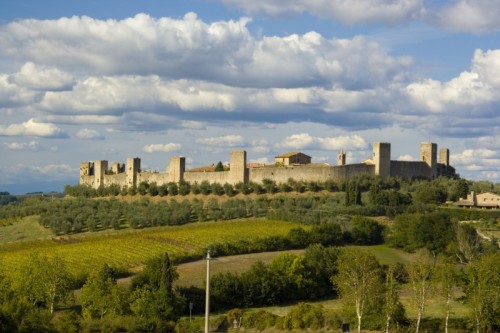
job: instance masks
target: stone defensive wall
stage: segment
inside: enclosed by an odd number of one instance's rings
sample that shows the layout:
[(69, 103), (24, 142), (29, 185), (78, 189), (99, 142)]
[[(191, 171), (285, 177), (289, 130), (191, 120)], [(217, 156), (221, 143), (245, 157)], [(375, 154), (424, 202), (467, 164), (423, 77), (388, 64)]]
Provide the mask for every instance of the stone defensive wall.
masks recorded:
[(431, 168), (427, 164), (420, 161), (391, 161), (391, 176), (397, 176), (403, 178), (411, 178), (428, 179), (432, 179), (432, 172)]
[(372, 158), (361, 163), (355, 164), (345, 164), (345, 154), (342, 150), (338, 159), (339, 165), (317, 164), (287, 165), (278, 164), (252, 168), (248, 168), (246, 151), (232, 151), (230, 155), (229, 171), (190, 171), (185, 169), (185, 157), (175, 156), (171, 158), (165, 172), (141, 171), (140, 158), (128, 158), (126, 164), (118, 163), (113, 163), (111, 169), (108, 169), (108, 161), (102, 160), (91, 162), (81, 162), (80, 167), (80, 184), (97, 188), (114, 184), (124, 187), (136, 186), (142, 182), (153, 183), (160, 185), (183, 180), (189, 183), (200, 183), (204, 181), (211, 183), (230, 184), (234, 185), (241, 182), (246, 183), (250, 181), (258, 183), (262, 183), (264, 179), (270, 179), (278, 183), (285, 183), (290, 179), (306, 181), (323, 181), (330, 179), (336, 181), (348, 179), (361, 175), (374, 176), (431, 179), (441, 175), (455, 177), (455, 169), (449, 165), (449, 150), (445, 148), (440, 150), (438, 160), (436, 143), (422, 143), (420, 147), (420, 161), (399, 161), (391, 160), (391, 143), (374, 142), (373, 147), (373, 154)]
[(249, 168), (249, 180), (258, 183), (262, 183), (264, 179), (271, 179), (278, 183), (286, 183), (290, 179), (308, 181), (324, 181), (327, 179), (332, 179), (336, 181), (351, 178), (355, 176), (365, 174), (370, 176), (374, 176), (374, 166), (365, 164), (352, 164), (350, 165), (339, 166), (323, 165), (307, 165), (285, 166), (254, 168)]

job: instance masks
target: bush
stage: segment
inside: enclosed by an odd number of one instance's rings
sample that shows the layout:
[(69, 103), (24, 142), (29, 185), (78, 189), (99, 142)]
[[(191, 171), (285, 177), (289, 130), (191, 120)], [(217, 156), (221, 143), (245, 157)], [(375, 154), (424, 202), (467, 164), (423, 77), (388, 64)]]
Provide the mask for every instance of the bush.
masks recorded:
[(323, 307), (319, 305), (313, 305), (305, 303), (299, 303), (298, 305), (291, 309), (289, 313), (285, 317), (283, 321), (283, 329), (316, 329), (323, 328), (325, 321)]
[(260, 310), (255, 312), (245, 312), (243, 315), (242, 326), (246, 328), (254, 328), (258, 330), (265, 330), (263, 329), (274, 327), (276, 323), (278, 316), (264, 310)]

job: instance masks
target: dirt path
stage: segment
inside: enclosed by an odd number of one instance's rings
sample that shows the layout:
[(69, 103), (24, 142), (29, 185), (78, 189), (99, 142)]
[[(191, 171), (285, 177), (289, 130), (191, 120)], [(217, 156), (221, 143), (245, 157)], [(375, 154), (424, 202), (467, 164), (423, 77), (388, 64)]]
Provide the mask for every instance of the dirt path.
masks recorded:
[[(303, 253), (305, 250), (287, 250), (289, 251), (270, 252), (256, 253), (215, 258), (211, 263), (210, 270), (212, 274), (223, 272), (231, 272), (240, 273), (249, 269), (252, 264), (258, 261), (262, 261), (264, 263), (269, 263), (278, 255), (284, 253)], [(206, 278), (206, 260), (199, 260), (197, 261), (181, 264), (177, 266), (177, 271), (179, 275), (179, 279), (176, 281), (176, 285), (181, 286), (189, 286), (204, 287), (204, 283)], [(118, 284), (127, 286), (130, 285), (132, 277), (118, 279)]]

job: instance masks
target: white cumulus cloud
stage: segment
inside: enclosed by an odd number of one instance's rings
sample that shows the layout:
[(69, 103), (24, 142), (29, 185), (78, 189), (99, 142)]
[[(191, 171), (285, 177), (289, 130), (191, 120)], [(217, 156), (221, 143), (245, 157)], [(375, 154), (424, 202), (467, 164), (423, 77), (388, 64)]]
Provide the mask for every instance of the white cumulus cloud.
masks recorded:
[(438, 19), (441, 25), (450, 30), (461, 32), (469, 32), (477, 34), (483, 34), (491, 32), (500, 31), (500, 2), (496, 0), (455, 0), (449, 2), (438, 14)]
[(178, 151), (181, 149), (181, 145), (176, 143), (169, 143), (165, 144), (153, 144), (147, 145), (143, 147), (143, 151), (150, 153), (157, 152), (167, 152)]
[[(460, 137), (469, 135), (482, 136), (491, 131), (491, 126), (499, 123), (498, 110), (500, 103), (500, 50), (476, 50), (471, 61), (471, 69), (462, 73), (448, 81), (442, 82), (437, 80), (429, 79), (409, 84), (402, 93), (408, 98), (408, 104), (400, 106), (399, 113), (407, 116), (413, 113), (421, 115), (427, 114), (427, 121), (422, 123), (418, 122), (422, 128), (428, 128), (431, 132)], [(415, 121), (409, 125), (414, 127)]]
[(12, 150), (38, 150), (38, 148), (39, 146), (37, 141), (32, 141), (28, 142), (16, 142), (4, 143), (4, 145), (7, 149)]
[(278, 144), (278, 147), (290, 149), (302, 149), (329, 150), (352, 149), (366, 149), (368, 145), (364, 138), (358, 135), (330, 137), (316, 137), (306, 133), (301, 133), (299, 134), (295, 134), (287, 137)]
[(415, 161), (415, 159), (412, 155), (408, 154), (404, 154), (404, 155), (399, 156), (398, 160), (401, 161)]
[(20, 124), (13, 124), (6, 126), (0, 124), (0, 136), (30, 136), (50, 138), (64, 138), (68, 136), (63, 130), (55, 125), (50, 123), (46, 123), (38, 122), (32, 118), (25, 122)]
[(36, 90), (58, 90), (67, 89), (72, 86), (74, 80), (71, 75), (62, 71), (57, 68), (53, 67), (40, 66), (36, 65), (32, 62), (26, 62), (21, 68), (19, 72), (11, 76), (11, 80), (17, 84), (17, 85)]
[(488, 163), (487, 160), (499, 155), (496, 151), (488, 149), (467, 149), (459, 153), (451, 154), (450, 159), (454, 164), (459, 165), (472, 165), (479, 162)]
[(80, 139), (89, 140), (100, 139), (104, 139), (104, 137), (97, 131), (92, 129), (88, 129), (86, 128), (80, 130), (76, 133), (76, 137)]
[(244, 145), (244, 139), (242, 136), (238, 135), (227, 135), (223, 136), (205, 138), (202, 138), (196, 139), (196, 143), (197, 143), (209, 146), (226, 147), (240, 147)]

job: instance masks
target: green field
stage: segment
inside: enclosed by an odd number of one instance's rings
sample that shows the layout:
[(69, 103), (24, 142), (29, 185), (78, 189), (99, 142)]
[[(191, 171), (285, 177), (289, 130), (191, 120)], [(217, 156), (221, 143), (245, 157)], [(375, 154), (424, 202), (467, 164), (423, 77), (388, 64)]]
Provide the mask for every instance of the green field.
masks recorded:
[[(298, 228), (301, 224), (281, 221), (272, 221), (261, 219), (246, 219), (241, 220), (195, 223), (180, 226), (160, 227), (141, 230), (125, 229), (127, 230), (96, 234), (88, 233), (74, 236), (54, 237), (5, 243), (0, 245), (0, 261), (6, 273), (14, 271), (27, 257), (32, 252), (39, 251), (45, 253), (49, 256), (59, 256), (65, 260), (71, 272), (76, 275), (83, 274), (101, 266), (105, 263), (112, 266), (130, 270), (143, 265), (148, 258), (167, 252), (173, 257), (189, 255), (201, 255), (203, 249), (216, 242), (247, 240), (276, 235), (286, 235), (291, 228)], [(32, 228), (39, 226), (33, 223)]]
[(0, 244), (12, 242), (21, 241), (43, 239), (47, 238), (53, 235), (51, 231), (41, 226), (38, 222), (39, 217), (35, 216), (31, 216), (24, 218), (17, 221), (12, 221), (4, 222), (0, 221)]

